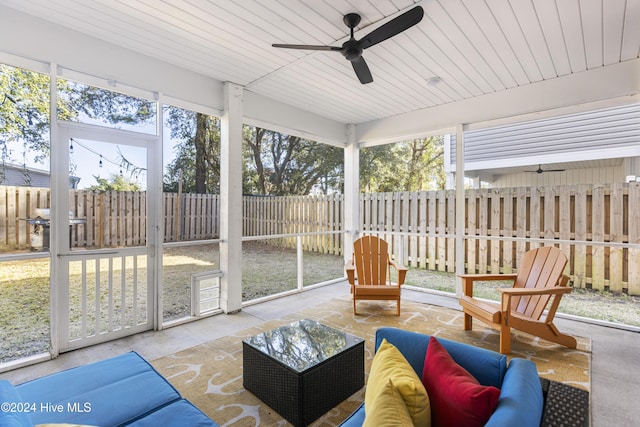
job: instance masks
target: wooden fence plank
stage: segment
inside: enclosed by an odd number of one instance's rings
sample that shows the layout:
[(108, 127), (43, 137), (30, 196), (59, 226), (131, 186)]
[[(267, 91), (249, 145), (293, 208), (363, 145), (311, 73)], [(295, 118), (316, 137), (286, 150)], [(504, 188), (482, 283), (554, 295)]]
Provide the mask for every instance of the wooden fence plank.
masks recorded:
[[(513, 237), (513, 197), (512, 188), (508, 188), (503, 190), (502, 207), (502, 222), (501, 227), (503, 236), (508, 237)], [(512, 273), (513, 271), (514, 246), (513, 242), (509, 241), (502, 242), (502, 273)]]
[(477, 200), (477, 194), (475, 188), (467, 191), (466, 226), (466, 249), (467, 265), (466, 272), (472, 274), (477, 273), (476, 248), (479, 240), (476, 238), (477, 218), (477, 208), (476, 204)]
[[(529, 214), (530, 218), (529, 225), (529, 238), (539, 239), (541, 236), (540, 228), (541, 216), (541, 193), (539, 188), (535, 187), (530, 187), (530, 205)], [(542, 246), (539, 242), (531, 242), (530, 249), (537, 248)]]
[[(604, 233), (605, 229), (604, 218), (605, 196), (604, 187), (600, 185), (593, 186), (592, 195), (592, 242), (604, 242)], [(592, 267), (591, 280), (591, 288), (603, 291), (605, 287), (605, 250), (604, 246), (598, 245), (592, 245), (591, 250)]]
[(19, 246), (19, 240), (16, 227), (18, 222), (17, 210), (16, 203), (16, 187), (12, 186), (7, 188), (6, 211), (8, 220), (6, 225), (7, 229), (7, 246)]
[[(629, 183), (628, 205), (629, 207), (628, 224), (629, 244), (640, 245), (640, 183)], [(628, 277), (628, 293), (631, 295), (640, 295), (640, 248), (630, 248), (628, 251), (629, 257), (628, 264), (629, 268)]]
[[(610, 200), (609, 223), (609, 242), (623, 243), (624, 235), (623, 221), (624, 217), (624, 185), (620, 183), (611, 184)], [(623, 292), (623, 280), (624, 262), (623, 249), (619, 247), (609, 247), (609, 251), (608, 278), (609, 290), (618, 293)]]
[[(453, 235), (455, 232), (455, 212), (456, 206), (455, 191), (449, 190), (446, 191), (447, 219), (447, 234)], [(455, 272), (455, 237), (448, 237), (446, 243), (447, 247), (446, 260), (446, 267), (448, 272)]]
[(15, 224), (16, 228), (16, 241), (19, 246), (26, 247), (29, 243), (28, 239), (29, 231), (29, 225), (26, 220), (29, 216), (27, 209), (27, 199), (28, 201), (27, 187), (16, 187), (16, 195), (15, 214), (17, 219)]
[[(418, 192), (408, 193), (409, 208), (406, 210), (408, 214), (408, 232), (413, 233), (417, 233), (419, 229), (419, 220), (418, 216), (419, 194)], [(409, 247), (407, 262), (414, 267), (419, 267), (419, 259), (418, 236), (414, 234), (408, 239), (408, 249)]]
[(441, 237), (437, 238), (438, 253), (437, 256), (437, 267), (439, 271), (446, 271), (446, 249), (447, 239), (445, 236), (447, 232), (447, 222), (446, 215), (447, 211), (446, 206), (446, 194), (445, 190), (436, 191), (437, 197), (437, 202), (438, 206), (437, 213), (438, 228), (437, 226), (438, 233)]
[[(578, 185), (574, 191), (575, 197), (575, 201), (574, 240), (579, 241), (587, 241), (587, 185)], [(574, 260), (573, 283), (574, 287), (582, 288), (586, 288), (587, 245), (583, 244), (576, 244), (574, 251)]]
[[(528, 225), (527, 221), (528, 215), (527, 193), (527, 189), (523, 187), (517, 188), (516, 197), (516, 208), (515, 212), (516, 218), (516, 237), (523, 239), (527, 237)], [(516, 252), (515, 261), (516, 269), (518, 268), (519, 264), (528, 248), (526, 242), (522, 240), (518, 240), (516, 243)]]
[(9, 187), (5, 186), (0, 186), (0, 247), (4, 250), (10, 250), (9, 240), (8, 221), (12, 220), (10, 219), (8, 208), (8, 193)]
[[(572, 221), (571, 216), (571, 198), (570, 187), (566, 186), (561, 186), (558, 193), (559, 203), (558, 213), (557, 213), (559, 220), (559, 239), (562, 241), (569, 241), (571, 237), (571, 225)], [(559, 247), (568, 259), (571, 260), (571, 245), (567, 243), (560, 243)], [(571, 262), (568, 262), (564, 270), (565, 274), (570, 275), (571, 266)]]
[[(502, 214), (501, 207), (501, 193), (500, 189), (491, 189), (489, 194), (490, 216), (490, 235), (493, 237), (499, 237), (501, 233), (501, 218)], [(493, 274), (500, 274), (500, 267), (502, 256), (500, 249), (500, 240), (492, 239), (489, 244), (489, 248), (490, 272)]]
[[(478, 223), (480, 236), (488, 236), (488, 229), (489, 225), (488, 221), (489, 217), (489, 199), (488, 190), (485, 189), (478, 192), (479, 200), (478, 199), (479, 206)], [(478, 272), (485, 275), (488, 271), (489, 260), (488, 255), (488, 249), (489, 245), (487, 240), (483, 238), (479, 238), (478, 243), (477, 260), (478, 258)]]
[(436, 219), (437, 205), (436, 192), (429, 192), (428, 201), (428, 227), (429, 231), (428, 246), (428, 260), (429, 258), (428, 267), (431, 270), (435, 270), (437, 265), (436, 244), (437, 225)]

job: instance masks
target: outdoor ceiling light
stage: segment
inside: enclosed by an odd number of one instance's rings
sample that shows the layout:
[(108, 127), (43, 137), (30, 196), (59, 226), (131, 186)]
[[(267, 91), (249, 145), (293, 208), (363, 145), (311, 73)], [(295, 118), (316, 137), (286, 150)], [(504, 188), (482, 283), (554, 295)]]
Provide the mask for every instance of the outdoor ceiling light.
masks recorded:
[(427, 79), (426, 82), (428, 86), (435, 86), (439, 84), (442, 80), (439, 76), (434, 76)]

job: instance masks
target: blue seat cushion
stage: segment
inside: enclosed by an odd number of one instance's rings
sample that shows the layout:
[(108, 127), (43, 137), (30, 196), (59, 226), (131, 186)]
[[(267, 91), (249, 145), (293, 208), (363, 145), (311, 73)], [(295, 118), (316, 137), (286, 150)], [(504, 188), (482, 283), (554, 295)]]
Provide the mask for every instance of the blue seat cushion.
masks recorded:
[(15, 387), (8, 380), (0, 380), (0, 404), (2, 404), (2, 408), (0, 411), (0, 426), (7, 427), (31, 427), (32, 425), (27, 412), (33, 408), (24, 402)]
[(185, 426), (194, 427), (212, 427), (217, 425), (191, 403), (185, 399), (181, 399), (159, 409), (143, 418), (137, 420), (127, 425), (131, 427), (155, 427), (159, 426), (168, 427), (181, 427)]
[(124, 425), (150, 413), (159, 408), (181, 399), (177, 390), (145, 360), (135, 352), (125, 354), (44, 377), (22, 384), (16, 387), (24, 402), (34, 402), (46, 409), (30, 414), (30, 418), (33, 424), (50, 423), (65, 423), (110, 426)]

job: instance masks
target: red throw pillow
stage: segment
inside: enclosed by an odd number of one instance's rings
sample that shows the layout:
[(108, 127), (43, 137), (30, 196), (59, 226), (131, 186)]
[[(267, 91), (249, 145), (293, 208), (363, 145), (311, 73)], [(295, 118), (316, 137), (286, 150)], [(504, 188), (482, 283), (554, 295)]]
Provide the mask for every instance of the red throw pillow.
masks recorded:
[(463, 367), (456, 363), (444, 347), (432, 335), (427, 349), (424, 366), (422, 380), (431, 401), (432, 427), (464, 427), (483, 426), (488, 420), (496, 408), (500, 393), (498, 388), (491, 386), (483, 386), (467, 371)]

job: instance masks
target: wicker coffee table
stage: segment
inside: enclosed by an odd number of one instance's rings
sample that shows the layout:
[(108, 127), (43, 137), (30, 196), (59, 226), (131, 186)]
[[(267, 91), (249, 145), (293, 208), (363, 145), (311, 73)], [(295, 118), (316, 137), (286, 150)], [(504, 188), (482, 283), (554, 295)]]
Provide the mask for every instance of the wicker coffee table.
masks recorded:
[(306, 426), (357, 391), (364, 386), (364, 340), (315, 321), (305, 319), (260, 334), (243, 341), (243, 387), (251, 392), (295, 426)]

